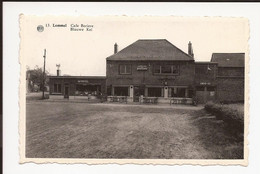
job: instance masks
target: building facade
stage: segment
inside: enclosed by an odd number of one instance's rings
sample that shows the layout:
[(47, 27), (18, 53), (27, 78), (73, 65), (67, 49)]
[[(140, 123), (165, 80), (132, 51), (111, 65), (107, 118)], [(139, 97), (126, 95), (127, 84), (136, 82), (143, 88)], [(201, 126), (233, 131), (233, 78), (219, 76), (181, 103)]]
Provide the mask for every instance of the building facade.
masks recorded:
[(244, 53), (213, 53), (212, 56), (211, 60), (212, 62), (216, 62), (218, 65), (218, 71), (216, 80), (217, 84), (217, 95), (216, 97), (219, 102), (225, 102), (229, 103), (240, 102), (244, 101), (244, 87), (245, 77), (244, 73), (245, 73), (244, 69), (245, 55)]
[(72, 99), (95, 99), (104, 94), (105, 93), (106, 81), (106, 77), (102, 76), (59, 76), (59, 74), (56, 75), (58, 76), (49, 76), (49, 88), (50, 86), (49, 98), (54, 99), (65, 99), (63, 98)]
[(117, 44), (114, 45), (114, 54), (106, 59), (107, 63), (106, 76), (107, 94), (113, 96), (127, 96), (127, 100), (130, 102), (137, 102), (140, 96), (149, 97), (157, 97), (159, 103), (168, 103), (173, 99), (179, 99), (189, 104), (195, 97), (198, 103), (205, 103), (209, 101), (216, 101), (220, 102), (227, 101), (235, 102), (244, 100), (244, 53), (213, 53), (211, 61), (205, 62), (196, 62), (194, 59), (192, 44), (188, 42), (188, 54), (181, 50), (165, 39), (161, 39), (159, 40), (139, 40), (130, 45), (118, 52), (117, 51)]
[(217, 87), (217, 83), (216, 81), (218, 68), (217, 63), (213, 62), (195, 62), (195, 69), (194, 84), (196, 97), (198, 101), (196, 102), (201, 103), (205, 103), (209, 101), (215, 101), (216, 99)]
[(107, 79), (107, 95), (118, 96), (122, 95), (127, 96), (129, 102), (138, 102), (139, 96), (150, 97), (157, 97), (159, 102), (168, 104), (171, 98), (183, 98), (190, 100), (194, 94), (194, 76), (195, 74), (194, 61), (191, 43), (189, 43), (189, 54), (187, 54), (163, 38), (162, 40), (139, 40), (120, 51), (116, 53), (117, 47), (115, 44), (115, 54), (106, 59), (107, 63), (106, 75)]
[(127, 102), (140, 102), (142, 98), (156, 98), (159, 103), (172, 103), (170, 102), (190, 104), (195, 100), (199, 103), (204, 103), (211, 101), (225, 102), (226, 101), (235, 102), (244, 101), (244, 53), (213, 53), (211, 61), (205, 62), (196, 62), (194, 59), (192, 44), (188, 42), (188, 54), (181, 50), (165, 39), (158, 39), (156, 40), (138, 40), (125, 48), (118, 52), (118, 45), (114, 44), (114, 54), (106, 58), (106, 76), (99, 77), (89, 76), (59, 76), (59, 72), (56, 76), (50, 76), (50, 98), (67, 98), (71, 99), (80, 98), (87, 98), (102, 95), (110, 97), (124, 97)]

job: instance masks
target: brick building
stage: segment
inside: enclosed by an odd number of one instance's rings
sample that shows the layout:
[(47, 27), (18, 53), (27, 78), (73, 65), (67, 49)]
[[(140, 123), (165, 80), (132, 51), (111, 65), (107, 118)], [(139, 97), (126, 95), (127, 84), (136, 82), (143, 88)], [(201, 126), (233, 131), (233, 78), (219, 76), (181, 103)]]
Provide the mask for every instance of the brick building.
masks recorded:
[(115, 54), (106, 59), (107, 63), (106, 75), (107, 79), (107, 89), (108, 95), (116, 96), (119, 95), (127, 96), (129, 102), (134, 101), (139, 101), (138, 99), (141, 95), (145, 97), (157, 97), (159, 102), (168, 103), (172, 97), (177, 98), (183, 98), (190, 100), (194, 94), (194, 75), (195, 73), (193, 52), (191, 43), (189, 43), (189, 47), (188, 54), (181, 50), (165, 39), (160, 40), (139, 40), (130, 45), (117, 53), (117, 46), (115, 43)]
[(219, 102), (240, 102), (244, 101), (244, 70), (245, 54), (243, 53), (213, 53), (212, 55), (211, 62), (216, 62), (218, 65), (218, 71), (216, 80), (217, 84), (217, 95), (216, 97)]
[(218, 67), (216, 62), (195, 62), (195, 67), (194, 84), (196, 93), (196, 97), (198, 101), (198, 103), (205, 103), (208, 101), (215, 101), (216, 99), (216, 93), (217, 87), (216, 89), (217, 84), (216, 80)]
[(49, 76), (49, 85), (50, 89), (49, 92), (49, 97), (52, 99), (61, 99), (65, 98), (72, 99), (96, 99), (100, 94), (104, 94), (105, 92), (106, 77), (102, 76), (60, 76), (58, 72), (56, 76)]
[(141, 95), (145, 97), (157, 97), (159, 103), (168, 103), (174, 98), (189, 104), (195, 95), (199, 103), (205, 103), (208, 101), (229, 101), (234, 102), (239, 101), (243, 101), (244, 91), (244, 53), (214, 53), (210, 62), (195, 62), (192, 45), (189, 41), (188, 46), (188, 54), (181, 50), (165, 39), (161, 39), (159, 40), (139, 40), (130, 45), (118, 52), (117, 51), (117, 44), (114, 45), (114, 54), (106, 59), (107, 63), (106, 76), (107, 94), (113, 96), (127, 96), (127, 100), (130, 102), (140, 101), (138, 100)]
[(110, 97), (124, 97), (127, 102), (140, 102), (142, 98), (156, 98), (158, 103), (170, 103), (170, 102), (191, 104), (195, 96), (200, 104), (209, 101), (217, 101), (221, 102), (225, 101), (236, 102), (244, 100), (244, 53), (213, 53), (210, 62), (195, 62), (192, 45), (189, 41), (188, 46), (188, 54), (181, 50), (165, 39), (157, 39), (155, 40), (138, 40), (125, 48), (118, 52), (118, 45), (114, 44), (114, 54), (106, 58), (106, 76), (101, 77), (81, 76), (50, 76), (50, 96), (53, 98), (68, 98), (72, 99), (79, 98), (83, 98), (87, 96), (97, 96), (102, 93)]

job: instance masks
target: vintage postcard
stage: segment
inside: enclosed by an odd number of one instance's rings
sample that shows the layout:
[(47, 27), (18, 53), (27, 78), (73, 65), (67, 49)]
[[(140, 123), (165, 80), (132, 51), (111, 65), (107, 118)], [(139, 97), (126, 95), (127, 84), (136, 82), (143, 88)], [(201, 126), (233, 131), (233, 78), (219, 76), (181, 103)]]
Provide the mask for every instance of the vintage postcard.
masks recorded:
[(32, 162), (39, 163), (76, 163), (99, 164), (111, 163), (124, 164), (149, 164), (236, 165), (248, 166), (248, 92), (249, 53), (248, 49), (249, 29), (249, 21), (245, 18), (221, 17), (209, 17), (141, 16), (137, 17), (125, 16), (99, 16), (94, 17), (82, 16), (29, 16), (20, 14), (20, 63), (21, 67), (20, 86), (20, 163)]

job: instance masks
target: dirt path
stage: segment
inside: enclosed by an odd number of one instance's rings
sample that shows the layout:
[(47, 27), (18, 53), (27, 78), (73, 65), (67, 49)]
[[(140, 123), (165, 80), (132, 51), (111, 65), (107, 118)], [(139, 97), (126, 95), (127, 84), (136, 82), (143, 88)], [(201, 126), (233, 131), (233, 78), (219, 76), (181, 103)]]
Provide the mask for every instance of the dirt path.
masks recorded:
[[(171, 107), (166, 107), (143, 105), (139, 106), (131, 105), (97, 104), (75, 103), (41, 102), (27, 104), (27, 120), (26, 151), (27, 157), (70, 158), (138, 158), (187, 159), (205, 159), (228, 158), (225, 154), (227, 150), (231, 151), (234, 146), (234, 142), (231, 147), (229, 143), (225, 145), (226, 139), (230, 139), (222, 129), (218, 122), (208, 122), (215, 118), (207, 115), (201, 109), (194, 107), (179, 107), (175, 106)], [(211, 138), (224, 138), (224, 140), (220, 141)]]

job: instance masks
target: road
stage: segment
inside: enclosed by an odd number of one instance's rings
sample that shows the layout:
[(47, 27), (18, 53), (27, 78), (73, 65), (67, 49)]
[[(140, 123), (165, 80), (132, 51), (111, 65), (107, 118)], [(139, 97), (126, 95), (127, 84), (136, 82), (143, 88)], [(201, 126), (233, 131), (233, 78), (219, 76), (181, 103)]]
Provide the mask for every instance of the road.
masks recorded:
[(27, 103), (26, 124), (26, 157), (49, 158), (118, 158), (151, 159), (228, 159), (243, 158), (243, 143), (237, 142), (225, 132), (223, 121), (216, 120), (214, 116), (207, 114), (201, 107), (187, 106), (130, 105), (126, 104), (98, 104), (82, 103), (37, 101)]

